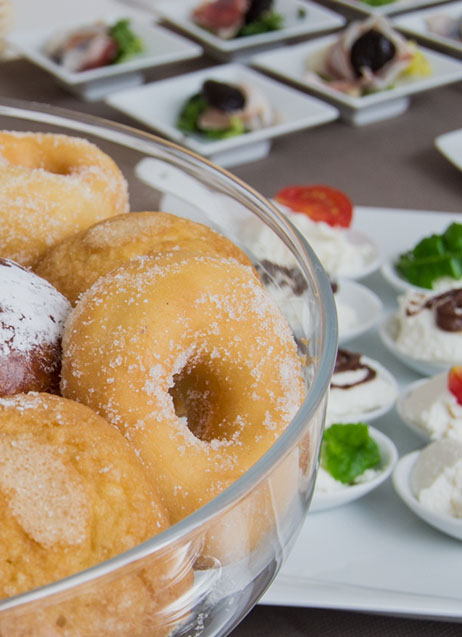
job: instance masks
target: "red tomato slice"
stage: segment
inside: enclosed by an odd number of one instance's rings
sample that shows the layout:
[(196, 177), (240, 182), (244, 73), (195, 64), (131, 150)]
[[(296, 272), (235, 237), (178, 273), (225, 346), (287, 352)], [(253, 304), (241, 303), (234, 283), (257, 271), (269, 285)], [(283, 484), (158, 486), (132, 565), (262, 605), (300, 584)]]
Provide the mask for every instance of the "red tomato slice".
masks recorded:
[(450, 369), (448, 376), (448, 388), (450, 392), (454, 395), (459, 405), (462, 405), (462, 366), (455, 366)]
[(288, 207), (293, 211), (305, 214), (316, 222), (322, 221), (332, 226), (350, 227), (353, 215), (353, 205), (347, 195), (341, 191), (325, 185), (294, 185), (281, 189), (275, 196), (276, 201)]

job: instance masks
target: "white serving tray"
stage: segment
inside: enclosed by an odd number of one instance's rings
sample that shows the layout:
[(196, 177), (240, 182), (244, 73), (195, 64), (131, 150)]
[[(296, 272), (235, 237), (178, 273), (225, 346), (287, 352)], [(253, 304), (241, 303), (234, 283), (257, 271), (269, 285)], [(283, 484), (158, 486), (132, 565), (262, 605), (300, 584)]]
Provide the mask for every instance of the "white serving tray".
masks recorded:
[[(356, 502), (328, 511), (310, 513), (292, 550), (275, 581), (261, 600), (262, 604), (339, 609), (407, 616), (462, 621), (462, 591), (460, 576), (462, 569), (462, 544), (428, 525), (405, 506), (396, 493), (390, 480)], [(358, 207), (355, 212), (355, 227), (376, 239), (386, 257), (409, 248), (426, 234), (443, 231), (449, 223), (462, 217), (456, 214)], [(376, 328), (348, 344), (349, 349), (362, 352), (382, 362), (403, 387), (420, 378), (384, 348), (379, 339)], [(374, 421), (374, 426), (393, 439), (401, 456), (422, 447), (426, 443), (405, 425), (394, 410)], [(379, 271), (362, 281), (381, 297), (387, 314), (395, 308), (396, 292), (385, 280)]]

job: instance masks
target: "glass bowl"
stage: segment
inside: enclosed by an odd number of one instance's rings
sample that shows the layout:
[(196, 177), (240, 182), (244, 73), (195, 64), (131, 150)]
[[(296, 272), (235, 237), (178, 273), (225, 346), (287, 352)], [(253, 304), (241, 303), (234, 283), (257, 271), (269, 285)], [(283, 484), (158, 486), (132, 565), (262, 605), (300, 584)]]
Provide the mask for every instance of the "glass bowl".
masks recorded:
[[(293, 294), (266, 263), (255, 263), (293, 329), (300, 350), (308, 393), (299, 411), (278, 441), (240, 478), (213, 500), (164, 532), (126, 552), (82, 572), (25, 593), (0, 600), (0, 633), (11, 637), (28, 634), (40, 635), (93, 636), (227, 635), (251, 609), (272, 582), (299, 532), (312, 498), (325, 415), (326, 398), (337, 350), (337, 319), (330, 282), (309, 245), (273, 205), (239, 179), (189, 151), (154, 136), (104, 120), (35, 103), (4, 102), (0, 106), (0, 129), (52, 132), (84, 137), (95, 143), (114, 159), (128, 180), (131, 210), (164, 210), (207, 224), (231, 238), (252, 258), (252, 240), (263, 228), (286, 252), (285, 264), (300, 284)], [(136, 585), (148, 582), (140, 595)]]

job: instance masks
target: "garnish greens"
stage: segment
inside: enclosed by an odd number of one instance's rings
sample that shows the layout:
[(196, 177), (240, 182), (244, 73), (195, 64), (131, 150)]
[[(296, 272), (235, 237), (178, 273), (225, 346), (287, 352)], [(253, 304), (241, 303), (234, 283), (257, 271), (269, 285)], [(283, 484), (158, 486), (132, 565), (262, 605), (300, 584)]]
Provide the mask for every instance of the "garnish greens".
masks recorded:
[(198, 124), (199, 117), (207, 107), (207, 102), (201, 93), (197, 93), (187, 100), (179, 114), (176, 125), (179, 130), (188, 133), (199, 133), (210, 139), (223, 139), (236, 136), (246, 132), (242, 120), (238, 117), (230, 117), (231, 126), (223, 130), (205, 130), (200, 128)]
[(258, 19), (245, 25), (240, 29), (235, 37), (241, 37), (269, 32), (271, 31), (280, 30), (283, 26), (284, 20), (284, 16), (278, 13), (271, 11), (267, 11), (261, 15)]
[(134, 56), (142, 51), (144, 47), (143, 41), (134, 33), (130, 26), (130, 21), (126, 19), (121, 19), (114, 24), (109, 30), (109, 35), (116, 40), (118, 47), (118, 53), (113, 63), (120, 63)]
[(411, 250), (399, 256), (395, 267), (402, 277), (414, 285), (425, 288), (432, 289), (437, 280), (444, 277), (449, 277), (457, 280), (462, 279), (462, 223), (452, 222), (443, 234), (434, 234), (424, 238)]
[(372, 6), (380, 6), (393, 3), (396, 0), (362, 0), (362, 2)]
[(376, 467), (381, 461), (380, 453), (377, 443), (370, 437), (368, 426), (363, 423), (351, 423), (347, 424), (333, 424), (325, 430), (321, 447), (321, 466), (330, 473), (333, 478), (345, 484), (350, 484), (360, 475), (368, 469)]

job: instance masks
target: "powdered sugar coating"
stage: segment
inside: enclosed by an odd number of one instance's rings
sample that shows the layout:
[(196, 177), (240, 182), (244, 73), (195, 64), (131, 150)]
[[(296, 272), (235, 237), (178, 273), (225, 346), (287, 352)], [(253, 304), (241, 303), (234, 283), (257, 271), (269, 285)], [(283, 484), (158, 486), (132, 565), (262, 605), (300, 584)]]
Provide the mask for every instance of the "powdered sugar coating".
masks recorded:
[(48, 282), (29, 271), (6, 259), (0, 259), (0, 356), (7, 356), (14, 351), (24, 353), (45, 345), (55, 345), (61, 337), (64, 327), (64, 323), (71, 308), (70, 303)]

